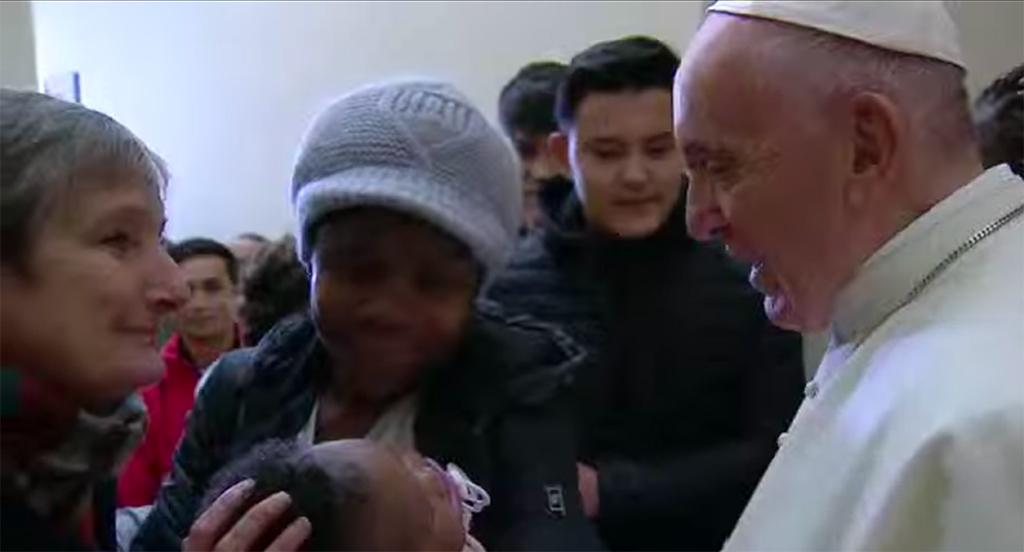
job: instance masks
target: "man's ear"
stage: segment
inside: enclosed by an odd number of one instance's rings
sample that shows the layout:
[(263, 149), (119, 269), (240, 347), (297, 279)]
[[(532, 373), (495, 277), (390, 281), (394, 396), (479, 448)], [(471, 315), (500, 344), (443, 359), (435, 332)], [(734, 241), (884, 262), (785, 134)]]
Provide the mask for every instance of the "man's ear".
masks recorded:
[(898, 148), (905, 147), (906, 123), (900, 111), (894, 103), (883, 95), (873, 92), (861, 92), (852, 99), (852, 150), (850, 172), (852, 184), (848, 190), (848, 198), (856, 205), (862, 204), (873, 183), (886, 182), (893, 174)]
[(551, 133), (548, 137), (548, 147), (556, 161), (562, 165), (566, 173), (570, 173), (569, 150), (569, 139), (567, 135), (559, 131)]

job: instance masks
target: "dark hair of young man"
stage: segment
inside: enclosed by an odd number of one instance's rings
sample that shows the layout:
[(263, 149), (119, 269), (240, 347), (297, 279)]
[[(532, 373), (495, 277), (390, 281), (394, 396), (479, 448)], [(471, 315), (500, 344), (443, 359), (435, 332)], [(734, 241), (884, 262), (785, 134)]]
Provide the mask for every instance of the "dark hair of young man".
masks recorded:
[(262, 244), (269, 244), (270, 240), (262, 235), (254, 232), (245, 232), (239, 235), (234, 239), (241, 240), (246, 240)]
[(657, 89), (672, 90), (674, 76), (680, 62), (679, 58), (667, 45), (653, 38), (642, 36), (634, 36), (595, 44), (572, 58), (567, 73), (558, 90), (555, 109), (556, 121), (564, 133), (574, 126), (576, 111), (588, 94), (599, 92), (631, 92)]
[(1024, 64), (1020, 64), (994, 81), (980, 94), (975, 103), (974, 117), (984, 166), (988, 168), (1006, 162), (1017, 175), (1024, 176)]
[(514, 140), (519, 135), (526, 137), (545, 136), (557, 130), (554, 109), (558, 87), (568, 71), (568, 67), (561, 63), (550, 61), (530, 63), (519, 70), (516, 74), (502, 89), (499, 96), (499, 119), (506, 134)]
[(223, 244), (214, 240), (205, 238), (192, 238), (173, 244), (168, 248), (168, 252), (172, 259), (178, 264), (195, 257), (204, 256), (215, 256), (220, 257), (224, 260), (230, 281), (234, 284), (238, 283), (239, 274), (238, 263), (233, 253)]

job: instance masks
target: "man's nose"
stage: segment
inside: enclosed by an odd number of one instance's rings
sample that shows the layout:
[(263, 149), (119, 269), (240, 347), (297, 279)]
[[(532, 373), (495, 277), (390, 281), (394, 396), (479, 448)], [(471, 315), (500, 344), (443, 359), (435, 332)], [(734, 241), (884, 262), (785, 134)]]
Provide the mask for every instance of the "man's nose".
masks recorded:
[(648, 169), (642, 155), (637, 154), (633, 154), (628, 156), (622, 169), (622, 176), (623, 180), (627, 185), (642, 186), (648, 182), (649, 178), (649, 174)]
[(691, 181), (687, 188), (686, 218), (688, 231), (692, 237), (700, 241), (708, 241), (718, 238), (726, 224), (725, 219), (717, 200), (710, 186), (701, 184)]

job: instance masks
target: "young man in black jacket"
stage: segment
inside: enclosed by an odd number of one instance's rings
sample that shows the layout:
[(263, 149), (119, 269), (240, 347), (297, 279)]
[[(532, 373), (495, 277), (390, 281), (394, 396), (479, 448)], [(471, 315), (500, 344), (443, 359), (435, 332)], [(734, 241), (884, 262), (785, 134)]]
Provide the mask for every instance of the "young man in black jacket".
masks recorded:
[(499, 96), (498, 106), (499, 120), (504, 131), (513, 144), (521, 162), (523, 183), (523, 221), (521, 232), (525, 234), (537, 228), (543, 216), (539, 201), (541, 186), (550, 179), (557, 176), (567, 177), (568, 170), (564, 163), (554, 155), (548, 142), (549, 135), (558, 129), (554, 114), (554, 106), (558, 87), (568, 69), (567, 65), (551, 61), (536, 61), (523, 66), (503, 87)]
[(572, 170), (573, 181), (548, 182), (540, 192), (545, 218), (540, 230), (521, 243), (510, 267), (490, 290), (490, 297), (510, 310), (558, 324), (588, 351), (590, 360), (578, 379), (580, 438), (584, 448), (578, 466), (579, 486), (586, 513), (597, 523), (606, 545), (613, 549), (718, 549), (724, 542), (776, 449), (777, 437), (788, 425), (800, 401), (803, 378), (800, 336), (773, 328), (764, 317), (758, 297), (748, 286), (742, 271), (717, 248), (694, 242), (685, 231), (683, 164), (673, 138), (671, 88), (679, 58), (663, 44), (650, 38), (634, 37), (598, 44), (575, 56), (559, 89), (556, 111), (560, 131), (549, 138), (552, 149)]

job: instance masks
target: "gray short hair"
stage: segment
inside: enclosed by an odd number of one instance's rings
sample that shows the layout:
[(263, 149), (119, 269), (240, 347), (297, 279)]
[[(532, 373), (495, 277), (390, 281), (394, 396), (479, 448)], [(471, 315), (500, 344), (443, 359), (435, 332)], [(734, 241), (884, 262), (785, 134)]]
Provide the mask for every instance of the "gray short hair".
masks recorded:
[(164, 163), (125, 127), (102, 113), (38, 93), (0, 89), (0, 231), (4, 239), (0, 243), (0, 263), (23, 270), (32, 245), (32, 239), (44, 219), (50, 214), (58, 200), (74, 189), (81, 172), (92, 169), (114, 169), (139, 175), (162, 196), (168, 177)]
[(935, 59), (892, 51), (854, 40), (807, 28), (774, 21), (752, 20), (759, 25), (772, 25), (771, 31), (764, 33), (764, 41), (759, 49), (763, 56), (783, 56), (803, 67), (813, 67), (812, 71), (802, 71), (811, 81), (812, 92), (820, 99), (865, 91), (879, 92), (909, 112), (918, 127), (925, 131), (920, 134), (932, 146), (947, 154), (954, 154), (967, 147), (976, 149), (976, 136), (972, 122), (968, 95), (964, 82), (965, 72), (961, 67)]

